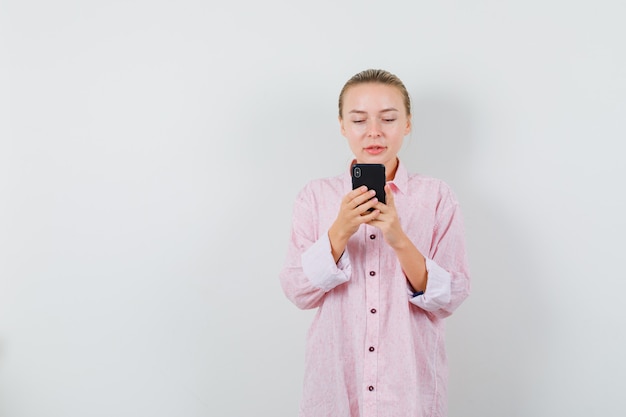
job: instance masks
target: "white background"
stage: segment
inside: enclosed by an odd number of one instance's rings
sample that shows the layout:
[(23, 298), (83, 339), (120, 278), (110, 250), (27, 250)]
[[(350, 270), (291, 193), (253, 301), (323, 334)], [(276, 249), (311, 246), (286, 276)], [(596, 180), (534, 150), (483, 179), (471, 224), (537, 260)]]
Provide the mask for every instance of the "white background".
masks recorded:
[(286, 250), (293, 198), (307, 180), (342, 172), (351, 158), (338, 129), (336, 100), (343, 83), (356, 72), (372, 67), (389, 69), (405, 81), (414, 102), (414, 130), (400, 156), (411, 170), (442, 178), (456, 190), (464, 212), (473, 282), (471, 297), (448, 321), (450, 368), (450, 416), (485, 417), (623, 416), (626, 338), (624, 143), (626, 136), (626, 8), (624, 1), (286, 1), (56, 1), (0, 0), (0, 417), (168, 416), (297, 416), (303, 369), (304, 338), (313, 313), (296, 309), (283, 295), (277, 278)]

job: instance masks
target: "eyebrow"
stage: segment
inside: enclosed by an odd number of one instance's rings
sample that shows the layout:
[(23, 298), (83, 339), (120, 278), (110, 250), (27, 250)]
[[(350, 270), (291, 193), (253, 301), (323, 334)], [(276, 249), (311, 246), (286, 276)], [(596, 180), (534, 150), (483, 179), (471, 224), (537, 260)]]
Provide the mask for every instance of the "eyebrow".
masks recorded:
[[(348, 113), (353, 114), (364, 114), (368, 113), (366, 111), (358, 110), (352, 110)], [(383, 113), (393, 111), (399, 111), (395, 108), (387, 108), (382, 110), (378, 113)]]

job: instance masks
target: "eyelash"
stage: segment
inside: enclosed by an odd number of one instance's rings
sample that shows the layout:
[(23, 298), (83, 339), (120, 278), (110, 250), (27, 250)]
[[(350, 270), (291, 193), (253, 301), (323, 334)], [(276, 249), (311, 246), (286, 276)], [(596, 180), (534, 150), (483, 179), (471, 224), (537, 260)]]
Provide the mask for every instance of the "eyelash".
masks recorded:
[[(364, 123), (366, 121), (364, 120), (354, 120), (353, 123), (358, 124)], [(397, 119), (383, 119), (384, 122), (390, 123), (395, 121)]]

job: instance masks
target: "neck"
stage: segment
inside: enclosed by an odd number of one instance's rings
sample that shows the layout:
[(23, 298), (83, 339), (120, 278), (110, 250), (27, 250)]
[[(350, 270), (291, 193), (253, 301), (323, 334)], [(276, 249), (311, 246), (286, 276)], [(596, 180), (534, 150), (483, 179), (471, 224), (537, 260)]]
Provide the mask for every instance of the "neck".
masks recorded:
[(386, 179), (388, 181), (390, 181), (394, 179), (399, 163), (399, 161), (397, 157), (392, 161), (389, 161), (386, 165), (385, 163)]

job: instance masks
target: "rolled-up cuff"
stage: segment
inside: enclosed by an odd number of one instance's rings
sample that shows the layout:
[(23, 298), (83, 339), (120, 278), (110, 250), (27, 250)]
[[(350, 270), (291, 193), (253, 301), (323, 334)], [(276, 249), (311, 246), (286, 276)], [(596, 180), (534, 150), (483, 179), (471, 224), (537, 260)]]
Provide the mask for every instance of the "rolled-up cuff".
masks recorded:
[(413, 304), (427, 311), (435, 311), (447, 305), (451, 299), (451, 274), (442, 268), (434, 261), (426, 258), (426, 267), (428, 274), (426, 289), (422, 294), (414, 295), (413, 291), (409, 290), (409, 301)]
[(303, 253), (301, 257), (303, 272), (312, 285), (327, 292), (339, 285), (349, 281), (351, 274), (351, 267), (349, 255), (346, 249), (337, 263), (334, 262), (329, 237), (325, 234)]

